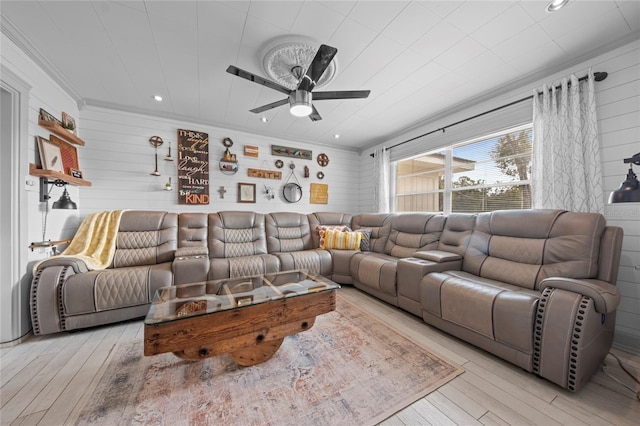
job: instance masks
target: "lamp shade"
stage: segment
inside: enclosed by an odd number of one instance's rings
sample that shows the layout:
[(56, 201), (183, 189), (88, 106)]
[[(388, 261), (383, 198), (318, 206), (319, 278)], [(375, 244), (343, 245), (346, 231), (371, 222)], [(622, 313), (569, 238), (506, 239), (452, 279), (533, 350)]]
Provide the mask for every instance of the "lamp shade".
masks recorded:
[(640, 165), (640, 153), (633, 155), (633, 157), (624, 159), (624, 163), (630, 163), (630, 167), (626, 176), (626, 180), (621, 184), (619, 188), (611, 193), (609, 199), (609, 203), (639, 202), (640, 202), (640, 183), (632, 169), (632, 164)]
[(297, 90), (290, 93), (289, 97), (290, 107), (290, 113), (295, 116), (300, 117), (304, 117), (310, 115), (312, 111), (311, 100), (312, 102), (312, 96), (311, 92), (303, 90)]
[(66, 186), (63, 192), (63, 193), (59, 199), (53, 203), (52, 208), (55, 209), (77, 209), (77, 204), (71, 200), (71, 199), (66, 188)]

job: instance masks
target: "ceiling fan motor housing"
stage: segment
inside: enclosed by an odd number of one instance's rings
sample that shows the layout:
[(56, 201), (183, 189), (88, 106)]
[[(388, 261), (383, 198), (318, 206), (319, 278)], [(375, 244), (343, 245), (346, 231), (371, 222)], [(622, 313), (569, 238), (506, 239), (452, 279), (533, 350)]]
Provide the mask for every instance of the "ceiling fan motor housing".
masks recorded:
[(304, 90), (295, 90), (290, 93), (289, 97), (290, 109), (290, 113), (295, 116), (302, 117), (310, 115), (312, 111), (312, 92)]

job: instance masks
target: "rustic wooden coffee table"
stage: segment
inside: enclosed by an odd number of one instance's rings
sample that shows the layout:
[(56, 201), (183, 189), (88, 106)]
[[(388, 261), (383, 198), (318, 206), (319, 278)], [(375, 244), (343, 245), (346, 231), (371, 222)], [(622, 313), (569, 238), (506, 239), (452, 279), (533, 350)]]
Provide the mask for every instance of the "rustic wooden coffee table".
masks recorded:
[(170, 352), (181, 358), (195, 360), (228, 353), (236, 363), (245, 366), (254, 365), (268, 360), (278, 349), (286, 336), (307, 330), (313, 326), (316, 316), (335, 310), (336, 300), (336, 290), (341, 286), (325, 278), (299, 270), (271, 274), (165, 287), (158, 290), (145, 320), (144, 331), (144, 355), (148, 356)]

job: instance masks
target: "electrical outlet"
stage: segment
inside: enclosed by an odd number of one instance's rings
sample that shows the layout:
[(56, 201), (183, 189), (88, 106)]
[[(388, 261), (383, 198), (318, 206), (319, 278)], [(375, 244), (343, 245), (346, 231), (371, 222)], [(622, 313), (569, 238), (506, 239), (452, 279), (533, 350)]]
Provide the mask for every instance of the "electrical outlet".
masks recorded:
[(38, 192), (39, 188), (37, 180), (30, 178), (26, 178), (25, 181), (25, 190), (27, 191), (34, 192)]

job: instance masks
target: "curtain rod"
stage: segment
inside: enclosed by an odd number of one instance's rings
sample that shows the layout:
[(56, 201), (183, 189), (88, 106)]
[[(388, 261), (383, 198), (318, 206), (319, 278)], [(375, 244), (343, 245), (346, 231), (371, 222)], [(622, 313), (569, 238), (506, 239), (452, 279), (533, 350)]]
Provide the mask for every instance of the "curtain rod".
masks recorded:
[[(475, 115), (456, 122), (420, 135), (419, 135), (385, 148), (386, 151), (415, 140), (441, 131), (444, 133), (446, 129), (463, 123), (500, 110), (532, 99), (534, 95), (531, 95), (509, 103)], [(608, 73), (606, 72), (594, 72), (594, 80), (598, 82), (607, 79)], [(587, 79), (588, 75), (578, 78), (578, 81), (583, 81)], [(375, 153), (371, 153), (370, 156), (375, 157)], [(560, 84), (556, 88), (557, 89), (561, 88)], [(539, 96), (543, 92), (538, 92)]]

